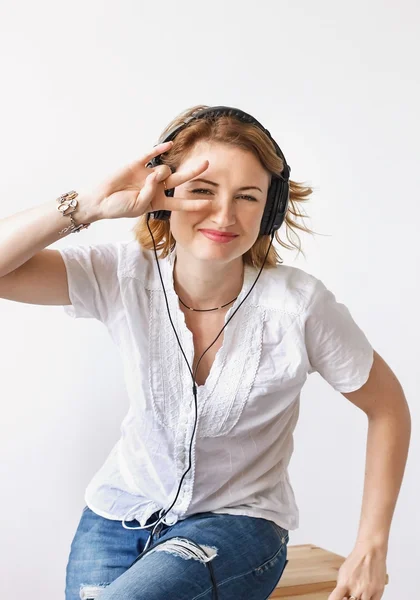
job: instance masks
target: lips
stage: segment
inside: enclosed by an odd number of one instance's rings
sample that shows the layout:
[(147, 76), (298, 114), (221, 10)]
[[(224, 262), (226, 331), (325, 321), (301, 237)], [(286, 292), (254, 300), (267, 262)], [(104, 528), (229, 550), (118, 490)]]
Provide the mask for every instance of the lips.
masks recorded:
[(231, 239), (238, 236), (236, 234), (225, 232), (220, 232), (216, 230), (206, 229), (200, 229), (201, 232), (206, 233), (207, 233), (213, 236), (227, 239)]

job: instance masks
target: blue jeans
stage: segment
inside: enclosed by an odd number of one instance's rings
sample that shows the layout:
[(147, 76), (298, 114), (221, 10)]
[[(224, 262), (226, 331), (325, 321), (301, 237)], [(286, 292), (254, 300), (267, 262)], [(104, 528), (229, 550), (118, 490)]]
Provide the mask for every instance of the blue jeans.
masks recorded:
[[(152, 528), (140, 530), (127, 530), (122, 527), (121, 522), (103, 518), (85, 506), (72, 543), (66, 573), (65, 600), (215, 600), (266, 600), (275, 588), (287, 563), (288, 531), (269, 520), (254, 517), (207, 512), (197, 513), (170, 526), (163, 523), (143, 556), (135, 560), (143, 551)], [(184, 538), (202, 546), (209, 558), (205, 558), (197, 552), (193, 553), (175, 546), (174, 541), (164, 544), (172, 538)], [(150, 516), (146, 524), (153, 523), (158, 519), (158, 512)], [(127, 526), (134, 527), (141, 524), (136, 520), (126, 522)], [(213, 579), (217, 585), (217, 597), (213, 589)]]

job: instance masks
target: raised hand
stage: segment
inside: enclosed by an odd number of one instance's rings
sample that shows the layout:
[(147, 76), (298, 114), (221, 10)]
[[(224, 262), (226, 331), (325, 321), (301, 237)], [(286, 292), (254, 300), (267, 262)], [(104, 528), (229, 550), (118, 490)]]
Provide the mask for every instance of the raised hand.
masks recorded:
[(178, 210), (193, 211), (201, 210), (209, 205), (210, 199), (204, 199), (171, 197), (165, 196), (163, 183), (164, 179), (168, 190), (184, 183), (202, 173), (207, 169), (209, 164), (208, 160), (202, 161), (193, 168), (173, 173), (167, 165), (159, 165), (153, 168), (145, 167), (151, 159), (169, 150), (173, 142), (169, 141), (155, 146), (152, 150), (118, 171), (89, 193), (98, 198), (100, 217), (106, 219), (138, 217), (146, 213), (161, 210), (174, 211)]

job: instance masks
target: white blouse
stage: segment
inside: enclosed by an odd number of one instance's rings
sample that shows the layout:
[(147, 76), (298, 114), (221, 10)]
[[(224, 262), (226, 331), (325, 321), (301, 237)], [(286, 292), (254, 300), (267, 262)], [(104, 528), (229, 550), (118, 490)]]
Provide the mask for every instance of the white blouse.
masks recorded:
[[(293, 450), (293, 432), (298, 419), (301, 389), (310, 373), (317, 371), (338, 392), (350, 392), (358, 389), (367, 381), (373, 361), (373, 348), (345, 305), (337, 302), (333, 293), (317, 278), (296, 267), (279, 265), (275, 268), (264, 269), (251, 293), (224, 330), (223, 345), (218, 351), (205, 384), (197, 387), (198, 420), (192, 447), (192, 466), (184, 479), (178, 499), (163, 521), (169, 525), (198, 512), (230, 513), (270, 519), (288, 531), (299, 527), (299, 514), (288, 473), (288, 466)], [(189, 466), (189, 450), (196, 417), (191, 375), (180, 349), (170, 322), (153, 250), (145, 250), (135, 241), (60, 248), (67, 270), (71, 304), (63, 309), (72, 317), (96, 318), (104, 324), (121, 354), (130, 406), (121, 426), (121, 437), (86, 488), (85, 502), (97, 515), (116, 520), (137, 519), (143, 527), (152, 513), (172, 505), (182, 476)], [(174, 250), (169, 257), (159, 260), (172, 320), (190, 367), (194, 356), (193, 338), (179, 306), (173, 283)], [(243, 288), (225, 316), (225, 323), (250, 289), (260, 270), (245, 265)]]

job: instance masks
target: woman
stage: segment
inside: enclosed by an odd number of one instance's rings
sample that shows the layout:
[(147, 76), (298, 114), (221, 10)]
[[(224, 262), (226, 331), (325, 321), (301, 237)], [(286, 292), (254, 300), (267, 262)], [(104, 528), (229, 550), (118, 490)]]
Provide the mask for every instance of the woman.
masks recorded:
[[(298, 512), (287, 469), (293, 451), (293, 432), (298, 417), (300, 392), (308, 374), (317, 371), (338, 391), (350, 397), (369, 383), (378, 356), (348, 310), (318, 279), (297, 268), (282, 265), (268, 235), (260, 233), (272, 182), (286, 172), (285, 164), (266, 131), (231, 114), (207, 115), (205, 106), (196, 106), (179, 115), (162, 134), (185, 123), (172, 142), (163, 143), (92, 190), (61, 196), (55, 209), (53, 201), (5, 220), (0, 229), (7, 240), (8, 257), (0, 265), (0, 296), (18, 301), (62, 305), (71, 317), (95, 318), (103, 322), (121, 352), (131, 407), (121, 426), (122, 436), (86, 489), (86, 504), (71, 546), (66, 579), (66, 600), (95, 599), (266, 599), (276, 586), (287, 563), (288, 532), (298, 527)], [(136, 217), (135, 241), (41, 250), (66, 234), (79, 231), (100, 219)], [(359, 570), (358, 554), (352, 554), (352, 571), (345, 562), (333, 599), (379, 600), (385, 581), (385, 545), (375, 544), (375, 560), (366, 597), (366, 572)], [(313, 190), (290, 180), (285, 226), (307, 230), (293, 221), (291, 215), (301, 216), (298, 206)], [(367, 517), (361, 522), (359, 551), (364, 557), (369, 547), (364, 543), (372, 520)], [(391, 518), (388, 510), (376, 530), (379, 539)]]

